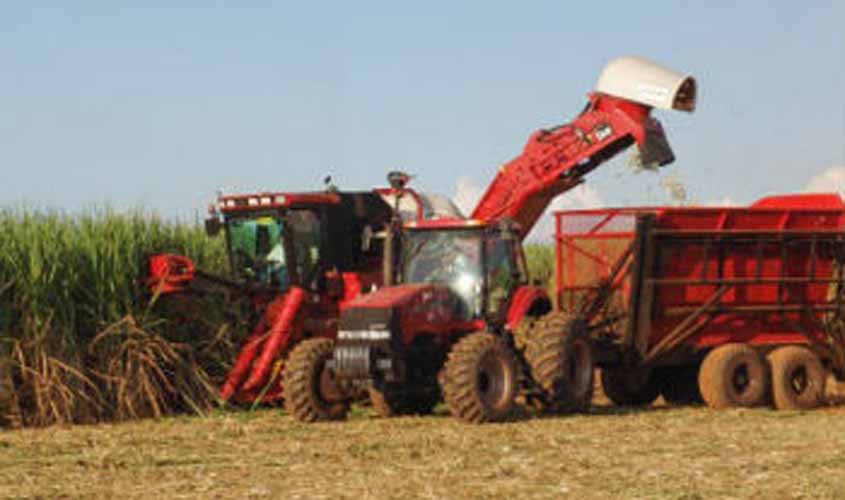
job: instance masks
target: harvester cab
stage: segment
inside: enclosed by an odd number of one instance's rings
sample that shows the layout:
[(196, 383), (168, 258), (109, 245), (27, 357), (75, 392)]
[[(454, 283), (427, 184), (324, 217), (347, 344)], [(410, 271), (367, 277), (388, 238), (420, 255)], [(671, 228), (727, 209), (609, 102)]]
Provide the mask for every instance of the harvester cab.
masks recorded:
[[(268, 402), (283, 398), (282, 388), (277, 376), (286, 352), (305, 337), (335, 337), (339, 311), (343, 304), (360, 294), (369, 292), (381, 284), (385, 228), (394, 217), (391, 203), (392, 187), (370, 191), (348, 192), (333, 189), (322, 192), (300, 193), (267, 192), (241, 195), (220, 195), (211, 209), (205, 228), (210, 235), (224, 234), (232, 277), (219, 276), (198, 269), (188, 257), (170, 254), (153, 255), (148, 261), (147, 286), (153, 295), (167, 295), (175, 298), (202, 295), (212, 290), (222, 288), (247, 297), (259, 318), (228, 375), (220, 393), (222, 399), (245, 403)], [(402, 187), (411, 200), (424, 199), (410, 188)], [(421, 205), (412, 211), (419, 216), (425, 212)]]
[[(346, 411), (340, 403), (327, 404), (318, 385), (296, 381), (334, 379), (334, 386), (367, 385), (374, 406), (380, 414), (428, 413), (442, 395), (454, 416), (469, 422), (495, 421), (506, 417), (520, 393), (547, 411), (580, 411), (589, 405), (593, 381), (593, 363), (588, 335), (583, 325), (569, 325), (550, 312), (551, 302), (544, 289), (528, 285), (520, 242), (534, 226), (553, 198), (582, 182), (586, 174), (635, 143), (639, 161), (646, 166), (664, 166), (675, 159), (661, 126), (651, 115), (652, 108), (694, 111), (696, 100), (696, 80), (640, 58), (628, 57), (612, 61), (603, 71), (584, 111), (571, 123), (533, 133), (522, 153), (499, 170), (468, 220), (456, 219), (403, 224), (389, 240), (385, 272), (386, 286), (372, 294), (351, 301), (341, 313), (337, 342), (302, 343), (291, 354), (285, 380), (291, 380), (287, 409), (303, 422), (340, 418)], [(517, 346), (518, 336), (529, 340)]]

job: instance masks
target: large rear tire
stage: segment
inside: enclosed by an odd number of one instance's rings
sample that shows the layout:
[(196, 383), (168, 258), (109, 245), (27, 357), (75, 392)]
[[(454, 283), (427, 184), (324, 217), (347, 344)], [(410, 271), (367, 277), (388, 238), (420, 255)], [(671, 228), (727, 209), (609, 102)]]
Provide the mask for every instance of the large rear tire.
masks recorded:
[(303, 341), (292, 351), (285, 365), (283, 373), (283, 385), (285, 396), (285, 410), (299, 421), (306, 422), (326, 421), (344, 419), (349, 409), (349, 400), (336, 384), (331, 372), (326, 365), (333, 354), (334, 343), (332, 339), (318, 338)]
[(822, 405), (824, 396), (827, 374), (818, 356), (807, 348), (798, 346), (786, 346), (773, 350), (768, 356), (772, 379), (772, 393), (775, 407), (780, 410), (807, 410)]
[(411, 392), (403, 388), (395, 387), (390, 384), (375, 384), (369, 388), (369, 399), (378, 415), (385, 418), (404, 415), (430, 415), (439, 400), (439, 394), (437, 390), (420, 388), (418, 392)]
[(704, 401), (711, 407), (717, 409), (760, 406), (766, 403), (768, 391), (768, 370), (760, 353), (750, 345), (733, 343), (717, 347), (706, 356), (699, 371), (699, 387)]
[(502, 339), (486, 332), (477, 332), (464, 337), (455, 344), (448, 356), (442, 377), (444, 398), (453, 416), (470, 423), (482, 423), (504, 420), (512, 410), (517, 391), (518, 367), (515, 356), (511, 349)]
[(601, 375), (601, 383), (603, 391), (608, 399), (618, 406), (642, 406), (649, 405), (655, 401), (660, 393), (661, 385), (659, 380), (651, 370), (639, 368), (615, 367), (602, 368)]
[(585, 322), (579, 319), (570, 319), (564, 315), (554, 313), (546, 316), (537, 322), (529, 336), (525, 354), (533, 379), (542, 390), (542, 395), (539, 406), (542, 411), (556, 414), (587, 411), (591, 405), (594, 387), (594, 362), (590, 341)]

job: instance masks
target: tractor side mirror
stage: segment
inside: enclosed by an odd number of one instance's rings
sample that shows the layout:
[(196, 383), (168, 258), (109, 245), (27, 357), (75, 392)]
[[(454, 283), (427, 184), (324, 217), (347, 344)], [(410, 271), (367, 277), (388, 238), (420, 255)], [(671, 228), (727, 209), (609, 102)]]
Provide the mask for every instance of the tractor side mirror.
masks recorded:
[(219, 234), (222, 228), (222, 223), (218, 217), (210, 217), (205, 220), (205, 231), (208, 236), (213, 237)]
[(370, 251), (374, 234), (371, 225), (367, 225), (363, 227), (361, 235), (361, 248), (362, 252), (366, 253)]

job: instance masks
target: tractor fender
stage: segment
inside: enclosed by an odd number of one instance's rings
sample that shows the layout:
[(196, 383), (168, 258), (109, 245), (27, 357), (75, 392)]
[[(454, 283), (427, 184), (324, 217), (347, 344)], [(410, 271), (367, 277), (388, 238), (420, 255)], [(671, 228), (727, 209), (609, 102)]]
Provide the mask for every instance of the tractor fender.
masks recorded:
[(540, 287), (524, 285), (517, 288), (510, 303), (506, 317), (506, 327), (511, 330), (515, 329), (518, 324), (525, 316), (534, 315), (539, 316), (551, 310), (551, 302), (546, 291)]

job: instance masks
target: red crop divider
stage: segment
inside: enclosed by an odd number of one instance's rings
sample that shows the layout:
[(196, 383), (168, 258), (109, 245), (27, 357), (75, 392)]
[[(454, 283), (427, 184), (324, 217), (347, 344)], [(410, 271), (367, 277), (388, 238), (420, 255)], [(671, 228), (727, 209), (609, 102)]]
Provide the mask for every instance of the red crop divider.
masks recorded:
[(290, 333), (308, 293), (302, 288), (293, 286), (285, 295), (278, 314), (276, 314), (260, 356), (254, 365), (251, 374), (242, 388), (247, 391), (256, 389), (264, 383), (274, 361), (278, 359), (279, 354), (284, 350), (291, 337)]

